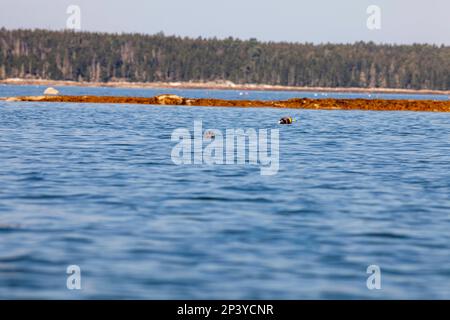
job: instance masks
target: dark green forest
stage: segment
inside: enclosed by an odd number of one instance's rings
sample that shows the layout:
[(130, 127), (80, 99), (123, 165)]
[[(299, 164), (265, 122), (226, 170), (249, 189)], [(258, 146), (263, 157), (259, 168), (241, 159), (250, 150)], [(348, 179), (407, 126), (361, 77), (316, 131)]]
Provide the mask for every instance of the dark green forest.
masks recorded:
[(407, 45), (390, 45), (359, 42), (352, 44), (316, 44), (306, 43), (260, 42), (256, 40), (188, 38), (164, 35), (118, 34), (65, 31), (27, 30), (12, 30), (0, 29), (0, 79), (11, 78), (30, 78), (100, 82), (119, 81), (144, 82), (213, 81), (231, 81), (237, 84), (260, 84), (302, 86), (343, 87), (371, 87), (450, 90), (450, 47), (423, 44)]

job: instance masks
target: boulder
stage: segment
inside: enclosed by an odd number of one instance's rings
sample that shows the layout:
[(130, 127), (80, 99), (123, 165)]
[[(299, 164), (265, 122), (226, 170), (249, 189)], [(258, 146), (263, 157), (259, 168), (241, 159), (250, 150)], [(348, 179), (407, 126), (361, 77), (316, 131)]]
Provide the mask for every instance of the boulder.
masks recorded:
[[(30, 96), (28, 97), (24, 97), (22, 98), (26, 100), (24, 101), (41, 101), (46, 100), (46, 97), (44, 96)], [(21, 99), (21, 97), (18, 98)]]
[(52, 87), (47, 88), (44, 92), (44, 95), (58, 95), (59, 93), (59, 91)]
[(156, 96), (156, 98), (159, 104), (164, 105), (179, 105), (183, 104), (183, 98), (179, 96), (171, 94), (165, 94), (167, 95), (162, 95)]

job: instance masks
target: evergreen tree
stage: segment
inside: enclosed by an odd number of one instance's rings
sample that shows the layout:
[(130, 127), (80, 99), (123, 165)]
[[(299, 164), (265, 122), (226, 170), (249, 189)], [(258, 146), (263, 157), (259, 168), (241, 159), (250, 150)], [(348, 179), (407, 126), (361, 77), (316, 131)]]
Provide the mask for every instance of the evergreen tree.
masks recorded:
[(225, 40), (166, 36), (162, 33), (152, 35), (130, 34), (114, 34), (62, 31), (30, 30), (8, 30), (1, 28), (0, 33), (0, 78), (17, 77), (63, 80), (106, 82), (111, 81), (138, 81), (143, 82), (166, 81), (231, 81), (238, 84), (253, 83), (276, 85), (343, 87), (380, 87), (450, 90), (450, 47), (430, 45), (377, 45), (373, 43), (358, 42), (353, 44), (327, 44), (259, 42), (255, 38), (245, 41), (229, 37)]

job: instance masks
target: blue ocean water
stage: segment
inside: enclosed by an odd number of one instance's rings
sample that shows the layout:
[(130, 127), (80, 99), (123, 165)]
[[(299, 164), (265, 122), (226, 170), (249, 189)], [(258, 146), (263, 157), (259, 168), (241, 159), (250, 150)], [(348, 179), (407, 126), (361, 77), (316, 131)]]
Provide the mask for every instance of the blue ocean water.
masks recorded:
[[(74, 299), (112, 298), (141, 299), (382, 299), (450, 298), (450, 115), (443, 113), (299, 110), (84, 104), (0, 103), (0, 298), (51, 298)], [(275, 176), (261, 176), (259, 168), (251, 165), (174, 165), (171, 159), (171, 151), (175, 144), (170, 140), (172, 131), (181, 127), (193, 130), (194, 120), (202, 120), (204, 128), (280, 129), (280, 169)], [(64, 94), (150, 95), (169, 92), (194, 97), (240, 98), (240, 91), (162, 90), (95, 88), (60, 88)], [(42, 94), (42, 87), (23, 86), (0, 86), (0, 96)], [(70, 265), (80, 265), (82, 290), (68, 290), (66, 268)], [(249, 98), (268, 99), (303, 97), (307, 93), (277, 92), (248, 92)], [(368, 265), (378, 265), (381, 270), (381, 290), (367, 290)], [(278, 119), (288, 114), (300, 120), (291, 126), (277, 126)]]

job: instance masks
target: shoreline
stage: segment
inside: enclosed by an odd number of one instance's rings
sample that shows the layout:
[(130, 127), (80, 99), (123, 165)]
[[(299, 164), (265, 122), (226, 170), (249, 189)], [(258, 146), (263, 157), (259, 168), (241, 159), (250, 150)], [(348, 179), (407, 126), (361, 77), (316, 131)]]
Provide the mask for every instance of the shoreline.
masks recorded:
[(359, 93), (363, 93), (372, 94), (376, 93), (395, 94), (421, 94), (425, 95), (429, 94), (438, 95), (450, 95), (450, 90), (425, 90), (382, 88), (351, 88), (311, 87), (303, 87), (257, 84), (235, 84), (229, 81), (217, 82), (133, 82), (83, 82), (59, 80), (27, 79), (12, 78), (10, 79), (0, 80), (0, 84), (7, 85), (28, 85), (55, 86), (102, 87), (120, 88), (141, 89), (193, 89), (216, 90), (231, 90), (254, 91), (284, 91), (315, 92)]
[(171, 106), (224, 107), (277, 108), (298, 109), (335, 110), (361, 110), (384, 111), (411, 111), (434, 112), (450, 112), (450, 100), (445, 101), (423, 100), (401, 100), (379, 99), (320, 99), (298, 98), (286, 100), (273, 101), (257, 100), (232, 100), (200, 98), (196, 99), (186, 98), (171, 94), (166, 94), (148, 98), (142, 97), (100, 96), (61, 96), (57, 95), (31, 96), (25, 96), (4, 98), (0, 98), (0, 101), (15, 102), (76, 103), (130, 104), (156, 105)]

